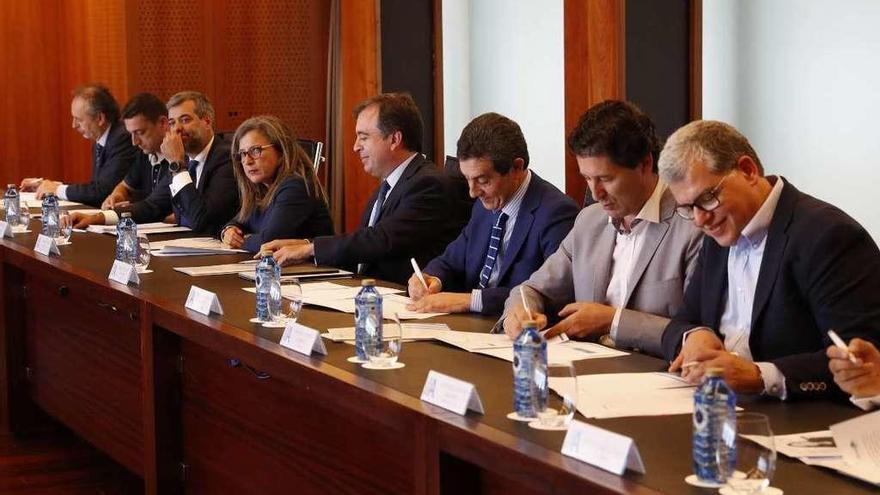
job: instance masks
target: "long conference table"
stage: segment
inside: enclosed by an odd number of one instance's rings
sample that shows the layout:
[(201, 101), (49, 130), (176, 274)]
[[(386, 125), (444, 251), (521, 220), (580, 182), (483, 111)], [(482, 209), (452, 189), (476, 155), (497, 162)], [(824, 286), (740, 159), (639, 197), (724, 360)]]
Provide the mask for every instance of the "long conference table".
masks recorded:
[[(512, 407), (510, 363), (433, 342), (404, 343), (401, 370), (371, 371), (346, 361), (353, 352), (352, 345), (326, 341), (328, 356), (307, 357), (278, 345), (284, 329), (268, 329), (249, 322), (254, 313), (255, 295), (241, 290), (250, 284), (236, 276), (190, 277), (171, 268), (237, 262), (246, 256), (154, 257), (138, 288), (107, 280), (113, 260), (115, 236), (74, 232), (71, 245), (60, 246), (60, 257), (35, 254), (36, 231), (0, 240), (0, 269), (3, 312), (0, 345), (0, 426), (6, 433), (26, 431), (42, 409), (144, 480), (145, 493), (450, 494), (659, 494), (710, 494), (718, 491), (691, 487), (682, 481), (691, 468), (691, 419), (690, 415), (583, 420), (634, 439), (646, 466), (646, 475), (628, 472), (621, 477), (560, 454), (564, 432), (538, 431), (505, 418)], [(861, 414), (854, 406), (829, 402), (782, 402), (758, 398), (739, 402), (745, 409), (769, 414), (775, 434), (814, 431)], [(780, 455), (773, 484), (789, 494), (851, 494), (876, 492), (876, 487)], [(429, 369), (475, 384), (486, 413), (461, 416), (418, 399)], [(666, 362), (635, 353), (625, 357), (578, 361), (579, 373), (665, 371)], [(352, 315), (307, 306), (298, 321), (316, 329), (353, 326)], [(225, 314), (207, 316), (184, 308), (187, 295), (193, 284), (218, 294)], [(446, 322), (454, 330), (486, 332), (494, 321), (474, 315), (452, 315), (424, 321)]]

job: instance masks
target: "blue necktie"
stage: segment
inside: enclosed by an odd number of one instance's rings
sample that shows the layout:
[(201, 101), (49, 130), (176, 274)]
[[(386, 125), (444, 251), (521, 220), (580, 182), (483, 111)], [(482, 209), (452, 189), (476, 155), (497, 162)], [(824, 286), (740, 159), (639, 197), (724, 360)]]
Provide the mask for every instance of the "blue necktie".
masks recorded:
[(195, 187), (197, 187), (197, 168), (199, 164), (199, 160), (190, 160), (188, 162), (187, 169), (190, 176)]
[(390, 190), (390, 186), (387, 181), (383, 181), (380, 187), (378, 196), (374, 205), (373, 211), (372, 211), (368, 226), (373, 226), (378, 220), (381, 215), (381, 210), (387, 195), (388, 191)]
[(487, 287), (501, 247), (505, 227), (508, 215), (502, 212), (498, 216), (492, 227), (489, 240), (489, 244), (483, 267), (480, 274), (479, 288), (483, 289)]

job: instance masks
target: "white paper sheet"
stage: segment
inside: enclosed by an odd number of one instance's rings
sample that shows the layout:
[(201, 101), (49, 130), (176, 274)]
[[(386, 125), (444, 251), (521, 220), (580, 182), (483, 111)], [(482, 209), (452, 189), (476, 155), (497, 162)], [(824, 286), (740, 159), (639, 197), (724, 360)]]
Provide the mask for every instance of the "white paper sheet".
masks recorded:
[[(22, 205), (31, 208), (42, 208), (42, 200), (36, 200), (36, 193), (32, 192), (20, 192), (20, 201)], [(72, 201), (62, 200), (58, 199), (59, 207), (66, 207), (78, 205), (81, 205), (81, 203), (77, 203)]]
[[(577, 361), (587, 359), (619, 357), (627, 355), (628, 353), (597, 344), (584, 342), (570, 341), (562, 343), (548, 343), (548, 364), (568, 364)], [(511, 345), (507, 347), (502, 347), (477, 349), (472, 352), (477, 352), (483, 354), (513, 362), (513, 349), (511, 341)]]
[(155, 255), (157, 250), (162, 255), (191, 255), (195, 253), (202, 255), (221, 254), (243, 253), (247, 251), (240, 249), (232, 249), (224, 246), (220, 240), (208, 237), (196, 237), (170, 240), (151, 243), (151, 250)]
[[(448, 325), (440, 323), (402, 323), (404, 340), (434, 340), (438, 333), (450, 331)], [(355, 340), (355, 327), (344, 327), (342, 328), (330, 328), (322, 336), (335, 342), (351, 341)]]
[(186, 267), (173, 267), (175, 270), (191, 276), (210, 276), (230, 274), (235, 274), (247, 271), (254, 271), (255, 268), (253, 264), (231, 263), (233, 264), (226, 264)]
[[(577, 410), (586, 417), (603, 419), (608, 418), (642, 416), (653, 416), (679, 414), (693, 414), (693, 395), (695, 387), (689, 385), (677, 376), (664, 373), (622, 373), (620, 374), (603, 374), (583, 375), (577, 376)], [(571, 392), (574, 380), (570, 378), (549, 377), (549, 386), (560, 395)]]

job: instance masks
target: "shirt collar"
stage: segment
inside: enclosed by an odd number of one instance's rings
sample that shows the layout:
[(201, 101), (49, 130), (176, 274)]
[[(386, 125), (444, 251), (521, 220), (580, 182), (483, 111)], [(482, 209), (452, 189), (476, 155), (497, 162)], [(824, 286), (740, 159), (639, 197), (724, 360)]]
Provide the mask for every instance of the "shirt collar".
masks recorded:
[(160, 153), (151, 153), (149, 154), (148, 155), (148, 159), (151, 165), (151, 166), (155, 166), (159, 165), (164, 161), (167, 159)]
[(755, 245), (761, 242), (766, 235), (776, 209), (783, 187), (783, 182), (779, 177), (771, 176), (767, 180), (775, 183), (768, 196), (755, 214), (742, 230), (741, 237), (747, 239), (751, 245)]
[(417, 155), (419, 153), (413, 153), (410, 157), (405, 160), (390, 173), (388, 175), (384, 180), (389, 184), (389, 190), (393, 188), (399, 180), (406, 168)]
[(531, 171), (527, 169), (527, 173), (525, 178), (522, 183), (518, 188), (504, 207), (502, 207), (501, 211), (507, 214), (509, 218), (515, 217), (519, 209), (530, 182), (531, 176)]
[(666, 183), (658, 179), (657, 183), (651, 195), (646, 201), (632, 223), (630, 231), (624, 231), (622, 220), (608, 217), (608, 223), (612, 224), (617, 232), (624, 234), (629, 234), (636, 226), (644, 221), (652, 223), (659, 223), (662, 197), (667, 188)]
[(112, 126), (108, 126), (108, 127), (96, 142), (96, 144), (104, 148), (109, 137), (109, 133)]
[(205, 148), (197, 155), (193, 157), (189, 157), (190, 160), (197, 160), (200, 166), (204, 164), (215, 138), (213, 135), (211, 139)]

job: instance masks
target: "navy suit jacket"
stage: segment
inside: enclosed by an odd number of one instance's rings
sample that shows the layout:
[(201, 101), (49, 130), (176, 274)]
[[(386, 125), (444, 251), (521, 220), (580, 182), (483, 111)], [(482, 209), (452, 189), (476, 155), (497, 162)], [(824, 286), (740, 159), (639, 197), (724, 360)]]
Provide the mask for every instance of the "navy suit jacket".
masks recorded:
[(141, 151), (133, 145), (129, 134), (120, 121), (111, 125), (101, 160), (97, 162), (97, 144), (92, 145), (92, 160), (93, 168), (91, 181), (87, 183), (71, 184), (67, 186), (66, 195), (68, 200), (92, 206), (99, 207), (105, 199), (125, 176)]
[(242, 249), (256, 253), (262, 244), (277, 239), (309, 239), (319, 236), (334, 235), (334, 229), (326, 204), (320, 199), (313, 197), (307, 192), (304, 179), (298, 175), (290, 175), (282, 181), (271, 202), (262, 212), (258, 208), (243, 222), (232, 221), (229, 225), (238, 226), (247, 237)]
[(362, 275), (398, 283), (405, 284), (412, 273), (410, 258), (415, 258), (422, 266), (441, 253), (448, 243), (458, 235), (467, 221), (455, 202), (457, 197), (447, 176), (443, 174), (429, 161), (419, 154), (413, 158), (384, 202), (379, 219), (374, 226), (368, 227), (369, 218), (378, 196), (378, 189), (374, 192), (363, 213), (359, 228), (351, 233), (314, 238), (315, 259), (318, 264), (355, 270), (358, 263), (365, 263)]
[(221, 228), (229, 222), (239, 210), (240, 201), (231, 161), (230, 144), (216, 135), (206, 158), (198, 185), (191, 183), (182, 188), (171, 200), (179, 224), (184, 216), (195, 233), (218, 237)]
[[(527, 280), (557, 248), (572, 227), (579, 210), (577, 204), (551, 184), (532, 172), (531, 180), (522, 201), (506, 251), (502, 251), (501, 263), (496, 287), (482, 289), (482, 314), (497, 315), (501, 313), (511, 288)], [(463, 292), (478, 288), (480, 273), (484, 264), (494, 215), (479, 200), (474, 203), (469, 223), (457, 238), (448, 245), (444, 253), (430, 262), (424, 269), (425, 273), (439, 278), (442, 282), (444, 291)]]
[[(785, 377), (785, 385), (789, 398), (841, 395), (829, 370), (825, 350), (830, 343), (826, 330), (834, 328), (845, 341), (857, 336), (880, 345), (880, 251), (865, 229), (841, 210), (799, 191), (786, 181), (769, 228), (755, 292), (749, 344), (754, 360), (774, 363)], [(718, 329), (724, 309), (728, 287), (728, 250), (706, 236), (690, 283), (685, 292), (684, 304), (663, 332), (662, 343), (665, 357), (671, 361), (680, 351), (682, 335), (689, 329), (702, 326)]]

